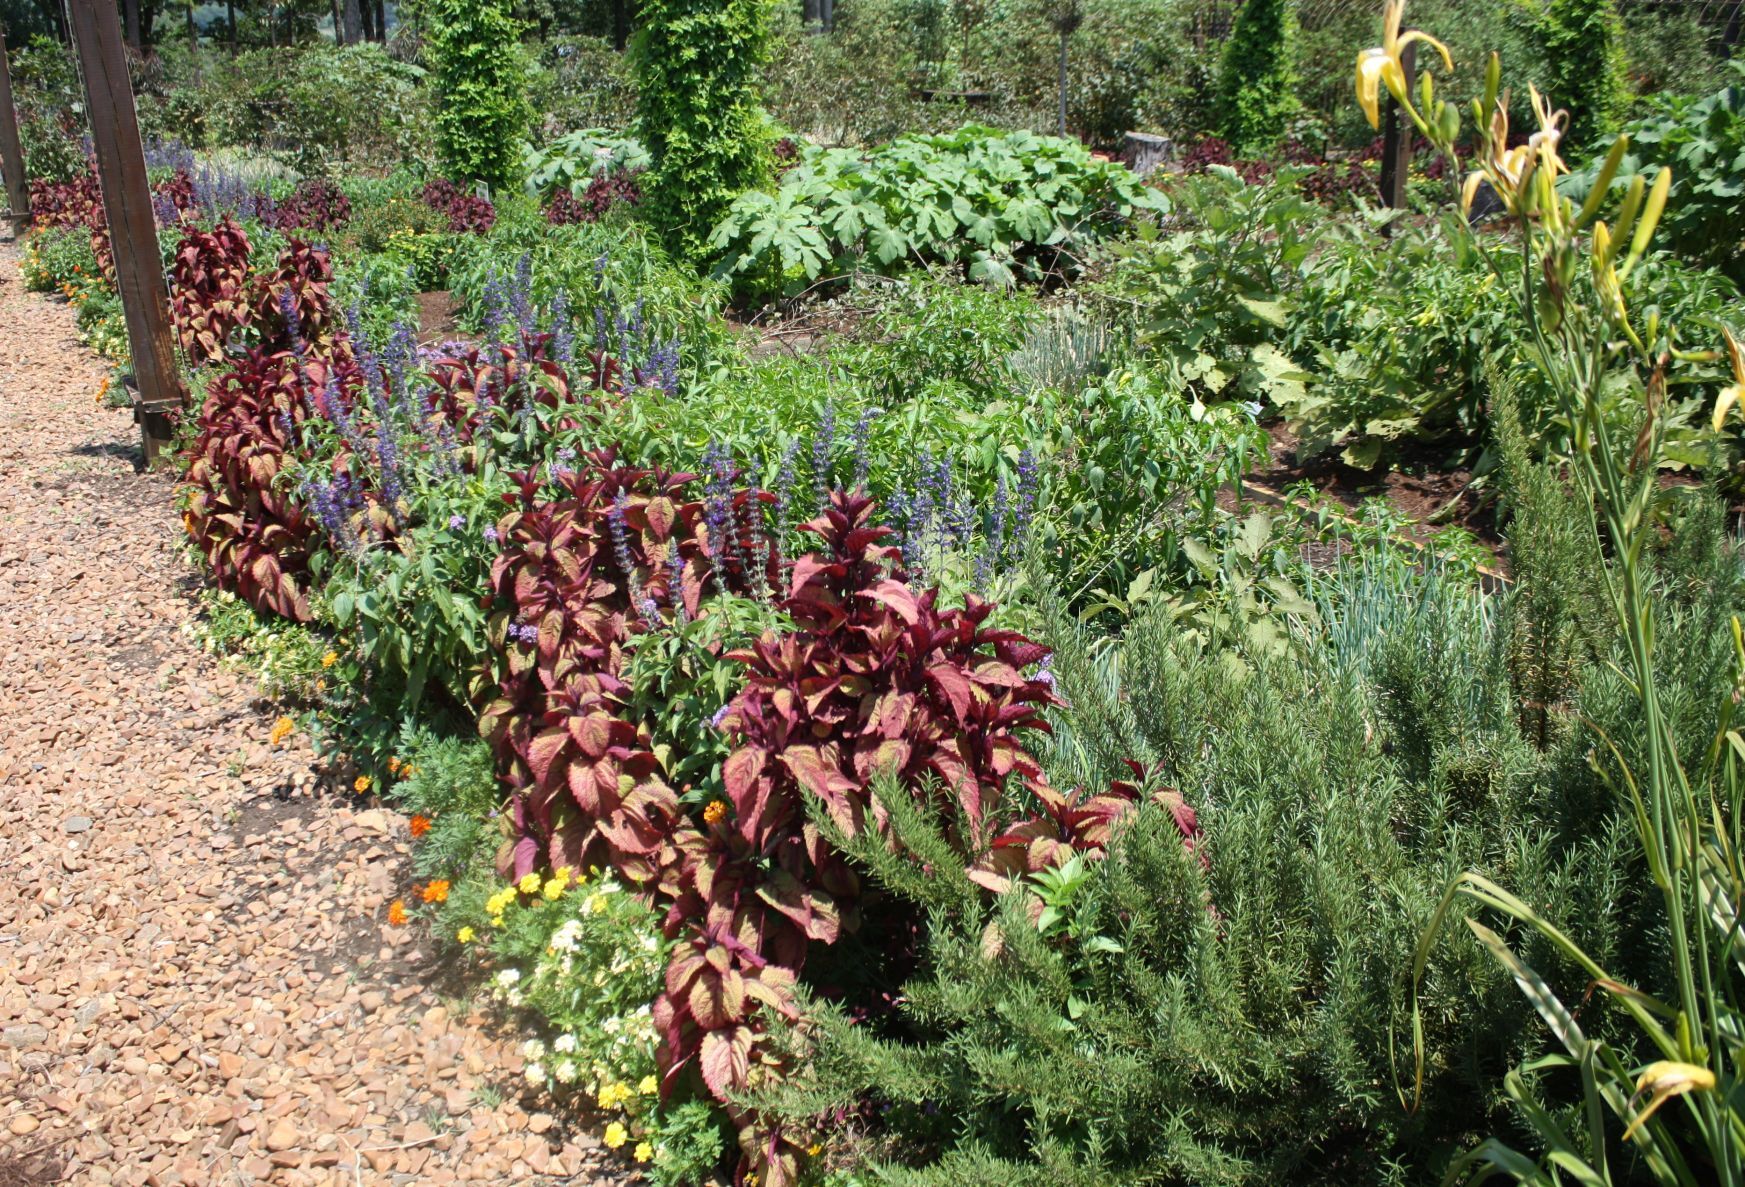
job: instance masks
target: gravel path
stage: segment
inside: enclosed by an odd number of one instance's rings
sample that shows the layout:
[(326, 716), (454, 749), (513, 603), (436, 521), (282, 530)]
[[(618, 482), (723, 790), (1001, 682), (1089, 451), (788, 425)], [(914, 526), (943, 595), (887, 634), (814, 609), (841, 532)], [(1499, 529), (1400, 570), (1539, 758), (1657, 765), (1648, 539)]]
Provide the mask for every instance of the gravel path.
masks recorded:
[(135, 474), (138, 434), (128, 415), (94, 403), (103, 371), (76, 342), (71, 309), (22, 290), (13, 247), (0, 243), (0, 1184), (271, 1184), (620, 1183), (596, 1142), (516, 1103), (519, 1054), (465, 1005), (434, 993), (411, 932), (386, 927), (386, 905), (404, 888), (405, 820), (329, 790), (301, 734), (274, 748), (266, 740), (274, 713), (248, 682), (204, 657), (184, 633), (197, 580), (183, 559), (169, 480)]

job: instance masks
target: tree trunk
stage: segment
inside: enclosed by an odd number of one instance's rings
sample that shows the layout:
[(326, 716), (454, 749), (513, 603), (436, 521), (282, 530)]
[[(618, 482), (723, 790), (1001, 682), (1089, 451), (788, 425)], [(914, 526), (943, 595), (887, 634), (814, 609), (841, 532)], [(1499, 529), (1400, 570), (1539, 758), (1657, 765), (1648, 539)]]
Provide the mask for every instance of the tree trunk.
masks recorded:
[(343, 44), (356, 44), (362, 38), (362, 27), (359, 0), (344, 0), (343, 7), (344, 26), (343, 31)]
[(125, 35), (128, 45), (137, 51), (142, 48), (140, 13), (140, 0), (124, 0), (123, 7), (125, 26)]
[(364, 41), (377, 41), (375, 14), (375, 5), (369, 0), (363, 0), (360, 6), (361, 28), (361, 36)]
[(235, 0), (226, 0), (228, 34), (230, 53), (234, 56), (238, 50), (238, 34), (236, 16)]
[(1064, 139), (1067, 135), (1068, 93), (1068, 48), (1070, 33), (1063, 29), (1060, 36), (1058, 68), (1059, 124), (1059, 135)]
[(820, 0), (803, 0), (803, 24), (810, 31), (821, 24)]
[(186, 27), (189, 45), (191, 50), (198, 50), (198, 30), (194, 14), (194, 5), (193, 0), (189, 0), (188, 6), (186, 10)]
[(615, 47), (620, 53), (626, 49), (629, 33), (628, 0), (612, 0), (612, 15), (613, 37)]
[(819, 0), (821, 25), (826, 33), (834, 29), (834, 0)]
[(1729, 18), (1722, 36), (1722, 44), (1729, 56), (1740, 41), (1742, 26), (1742, 17), (1745, 17), (1745, 0), (1734, 0)]
[(386, 9), (386, 0), (375, 0), (374, 5), (376, 37), (379, 42), (385, 44), (388, 38), (388, 27)]

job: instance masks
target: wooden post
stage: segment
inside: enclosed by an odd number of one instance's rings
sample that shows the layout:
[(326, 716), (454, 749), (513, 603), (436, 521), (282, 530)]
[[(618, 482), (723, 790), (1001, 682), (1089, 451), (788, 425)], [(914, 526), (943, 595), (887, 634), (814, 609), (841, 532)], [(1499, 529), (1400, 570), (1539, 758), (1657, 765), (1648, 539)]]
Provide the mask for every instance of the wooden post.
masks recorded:
[[(1394, 209), (1404, 209), (1407, 204), (1407, 183), (1410, 171), (1412, 132), (1398, 103), (1388, 94), (1385, 99), (1383, 133), (1384, 139), (1381, 166), (1381, 199), (1384, 206)], [(1409, 90), (1415, 78), (1415, 45), (1408, 43), (1402, 51), (1401, 62)]]
[(171, 413), (186, 403), (176, 370), (166, 288), (157, 241), (152, 201), (117, 13), (113, 0), (68, 0), (68, 9), (86, 95), (91, 133), (137, 387), (136, 416), (141, 425), (144, 461), (148, 468), (164, 456), (172, 434)]
[(4, 193), (15, 236), (21, 236), (30, 223), (29, 195), (22, 149), (10, 79), (4, 33), (0, 30), (0, 171), (5, 183)]

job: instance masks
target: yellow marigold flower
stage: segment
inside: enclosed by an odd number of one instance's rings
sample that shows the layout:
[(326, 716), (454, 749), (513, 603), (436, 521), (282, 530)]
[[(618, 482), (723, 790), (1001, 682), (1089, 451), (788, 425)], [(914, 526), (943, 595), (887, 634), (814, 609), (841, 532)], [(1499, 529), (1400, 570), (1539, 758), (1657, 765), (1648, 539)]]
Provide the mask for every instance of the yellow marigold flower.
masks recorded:
[(295, 730), (295, 724), (289, 716), (281, 716), (276, 721), (269, 734), (269, 740), (272, 745), (277, 746)]
[(713, 826), (722, 822), (727, 817), (727, 803), (722, 800), (713, 800), (704, 808), (703, 819), (707, 825)]
[(464, 944), (472, 942), (475, 937), (474, 929), (470, 926), (464, 926), (457, 931), (456, 937), (458, 942)]
[(823, 1152), (823, 1146), (818, 1143), (813, 1143), (807, 1149), (806, 1153), (811, 1157), (816, 1158)]
[(647, 1140), (638, 1143), (633, 1152), (633, 1157), (637, 1163), (646, 1163), (652, 1159), (654, 1151), (652, 1146)]
[(541, 888), (541, 880), (537, 873), (529, 872), (519, 880), (518, 887), (521, 893), (528, 894), (534, 894), (539, 892)]
[(555, 901), (560, 898), (570, 881), (569, 868), (565, 867), (558, 870), (552, 878), (545, 882), (541, 892), (544, 898), (549, 901)]
[(617, 1149), (623, 1146), (627, 1140), (629, 1135), (624, 1125), (618, 1122), (612, 1122), (606, 1128), (603, 1135), (603, 1142), (609, 1149)]
[(360, 794), (368, 792), (372, 784), (372, 780), (370, 776), (366, 775), (360, 775), (354, 782), (353, 786), (355, 791)]
[(642, 1095), (646, 1096), (653, 1095), (658, 1091), (658, 1079), (653, 1075), (647, 1075), (638, 1083), (638, 1092)]
[(320, 663), (323, 668), (330, 668), (338, 661), (339, 657), (336, 651), (328, 650), (321, 658)]

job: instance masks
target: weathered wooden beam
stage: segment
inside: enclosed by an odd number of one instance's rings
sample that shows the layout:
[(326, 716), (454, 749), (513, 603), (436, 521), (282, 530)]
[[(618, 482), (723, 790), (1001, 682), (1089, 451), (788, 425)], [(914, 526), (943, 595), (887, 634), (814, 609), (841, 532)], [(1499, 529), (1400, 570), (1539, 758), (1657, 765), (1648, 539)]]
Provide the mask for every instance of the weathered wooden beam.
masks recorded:
[(6, 204), (15, 235), (22, 235), (30, 222), (29, 195), (22, 148), (10, 79), (4, 33), (0, 30), (0, 173), (3, 177)]
[[(1381, 164), (1381, 198), (1383, 205), (1393, 209), (1404, 209), (1407, 204), (1407, 184), (1410, 173), (1413, 132), (1399, 103), (1388, 94), (1385, 98), (1383, 134), (1383, 152)], [(1402, 52), (1401, 62), (1409, 89), (1415, 80), (1415, 45), (1407, 44)]]
[(85, 90), (90, 127), (137, 388), (136, 416), (140, 423), (145, 464), (150, 467), (166, 454), (173, 433), (172, 413), (185, 405), (186, 397), (176, 370), (168, 297), (157, 240), (152, 200), (116, 6), (112, 0), (68, 0), (68, 11)]

